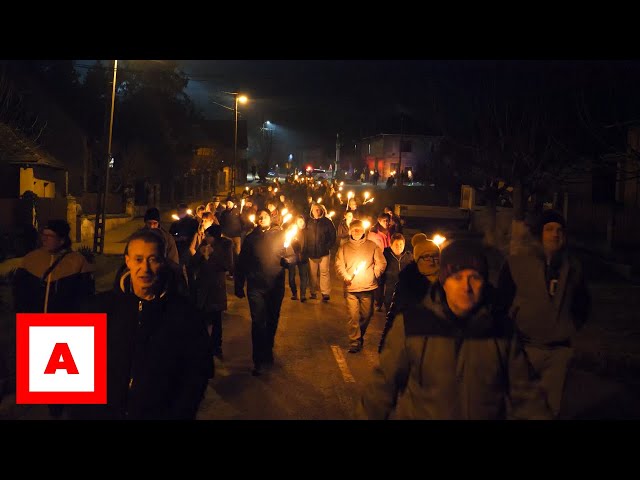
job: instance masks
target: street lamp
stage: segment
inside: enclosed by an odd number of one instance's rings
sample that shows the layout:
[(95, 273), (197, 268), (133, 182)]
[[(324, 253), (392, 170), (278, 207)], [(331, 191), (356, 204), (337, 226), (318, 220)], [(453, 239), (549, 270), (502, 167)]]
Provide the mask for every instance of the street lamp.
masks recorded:
[(234, 159), (232, 169), (232, 187), (231, 189), (232, 195), (235, 195), (237, 160), (238, 126), (238, 102), (244, 104), (249, 100), (245, 95), (241, 95), (237, 92), (230, 93), (234, 96), (234, 114), (235, 118), (234, 133)]
[(104, 250), (104, 244), (106, 221), (105, 215), (106, 209), (106, 203), (108, 194), (109, 170), (113, 165), (112, 160), (113, 159), (111, 150), (112, 144), (112, 138), (114, 114), (114, 108), (116, 91), (117, 65), (118, 61), (114, 59), (113, 78), (110, 118), (108, 138), (107, 157), (105, 179), (103, 189), (97, 194), (96, 212), (94, 230), (94, 239), (93, 252), (102, 254)]

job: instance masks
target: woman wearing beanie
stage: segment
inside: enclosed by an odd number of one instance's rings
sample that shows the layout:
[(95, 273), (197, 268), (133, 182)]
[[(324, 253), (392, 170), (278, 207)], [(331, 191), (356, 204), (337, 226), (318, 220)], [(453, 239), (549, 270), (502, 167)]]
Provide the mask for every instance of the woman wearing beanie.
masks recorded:
[(387, 311), (385, 324), (378, 349), (379, 353), (384, 345), (386, 336), (397, 314), (409, 307), (420, 303), (426, 294), (431, 284), (437, 280), (440, 267), (440, 248), (423, 233), (417, 233), (412, 237), (413, 259), (399, 274), (397, 283), (393, 292), (390, 305)]
[(531, 230), (535, 241), (528, 250), (509, 257), (503, 266), (498, 281), (500, 296), (499, 308), (502, 312), (509, 313), (515, 322), (529, 360), (539, 376), (549, 398), (549, 402), (555, 416), (560, 414), (564, 386), (568, 365), (573, 355), (572, 340), (576, 333), (587, 322), (591, 309), (591, 299), (579, 261), (568, 253), (566, 246), (565, 219), (561, 214), (552, 210), (545, 210)]
[(393, 414), (396, 419), (550, 419), (551, 415), (543, 391), (530, 376), (529, 364), (518, 342), (512, 325), (507, 318), (492, 315), (489, 302), (488, 265), (481, 246), (469, 241), (459, 240), (445, 247), (441, 254), (441, 266), (438, 278), (420, 304), (413, 306), (398, 314), (390, 329), (377, 366), (370, 382), (363, 391), (357, 410), (358, 417), (369, 419), (387, 419)]

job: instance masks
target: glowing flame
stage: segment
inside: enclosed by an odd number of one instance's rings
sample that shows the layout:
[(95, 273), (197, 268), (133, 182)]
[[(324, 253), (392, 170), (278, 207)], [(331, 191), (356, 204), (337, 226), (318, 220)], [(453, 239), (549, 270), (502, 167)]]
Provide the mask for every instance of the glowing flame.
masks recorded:
[(283, 217), (287, 215), (288, 211), (288, 209), (286, 208), (284, 208), (281, 210), (281, 214)]
[(339, 186), (343, 186), (344, 185), (344, 181), (341, 181), (339, 184)]
[(343, 187), (341, 186), (339, 186), (338, 190), (340, 193), (343, 189)]
[(283, 219), (282, 224), (283, 225), (292, 219), (292, 214), (286, 214)]
[(322, 203), (322, 199), (323, 201), (322, 197), (318, 197), (317, 202), (318, 203)]
[(247, 185), (245, 188), (246, 191), (249, 191), (249, 187)]
[(278, 189), (279, 188), (275, 188), (274, 191), (274, 193), (277, 193)]
[(440, 235), (441, 234), (435, 234), (432, 240), (439, 248), (446, 240), (446, 238), (445, 237)]
[(298, 180), (299, 176), (297, 174), (295, 175), (294, 176), (294, 180)]
[(174, 220), (178, 220), (180, 219), (177, 214), (172, 214), (171, 218)]
[(338, 193), (337, 195), (337, 199), (338, 197), (340, 200), (341, 196), (341, 193)]
[(369, 228), (371, 226), (371, 222), (367, 220), (364, 220), (362, 223), (365, 230)]
[(353, 274), (354, 277), (361, 271), (366, 267), (366, 261), (361, 261), (356, 267)]
[(348, 193), (347, 198), (350, 199), (354, 197), (354, 193), (355, 192), (351, 191), (349, 192)]
[(365, 200), (367, 200), (369, 198), (370, 194), (370, 192), (366, 191), (365, 190), (364, 195)]
[(189, 215), (192, 215), (193, 213), (192, 209), (187, 209), (186, 213)]
[(371, 169), (369, 173), (371, 174), (369, 175), (374, 175), (374, 171), (372, 170)]
[(328, 217), (331, 218), (335, 215), (335, 211), (331, 211), (328, 213)]
[(251, 222), (255, 224), (255, 215), (253, 214), (249, 216), (250, 223)]
[(297, 235), (298, 229), (297, 225), (292, 225), (287, 231), (285, 234), (285, 238), (284, 247), (287, 248), (289, 247), (291, 242), (293, 238)]

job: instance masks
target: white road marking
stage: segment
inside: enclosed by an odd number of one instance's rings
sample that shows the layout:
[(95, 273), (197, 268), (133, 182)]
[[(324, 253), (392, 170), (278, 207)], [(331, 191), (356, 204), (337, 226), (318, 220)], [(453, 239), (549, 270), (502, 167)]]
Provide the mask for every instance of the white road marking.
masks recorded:
[(344, 356), (340, 348), (336, 345), (332, 345), (331, 347), (333, 354), (335, 358), (344, 380), (347, 383), (355, 383), (355, 379), (351, 373)]

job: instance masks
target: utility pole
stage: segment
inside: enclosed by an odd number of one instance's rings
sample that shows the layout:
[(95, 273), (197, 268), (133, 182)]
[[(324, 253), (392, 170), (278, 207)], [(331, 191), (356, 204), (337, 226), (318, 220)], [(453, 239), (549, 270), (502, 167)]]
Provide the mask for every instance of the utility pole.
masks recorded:
[(108, 137), (106, 169), (104, 176), (104, 181), (100, 183), (100, 190), (97, 195), (95, 223), (94, 228), (94, 237), (93, 252), (97, 254), (102, 254), (104, 250), (106, 215), (106, 203), (109, 187), (109, 171), (111, 167), (112, 153), (111, 149), (112, 141), (115, 97), (116, 91), (117, 67), (117, 60), (114, 60), (113, 79)]
[(340, 151), (341, 145), (339, 137), (339, 133), (337, 133), (336, 136), (336, 152), (335, 163), (334, 167), (333, 178), (337, 177), (338, 170), (340, 163)]
[(402, 185), (402, 153), (403, 131), (403, 116), (401, 113), (400, 118), (400, 130), (399, 153), (399, 157), (397, 177), (397, 184), (398, 186)]

